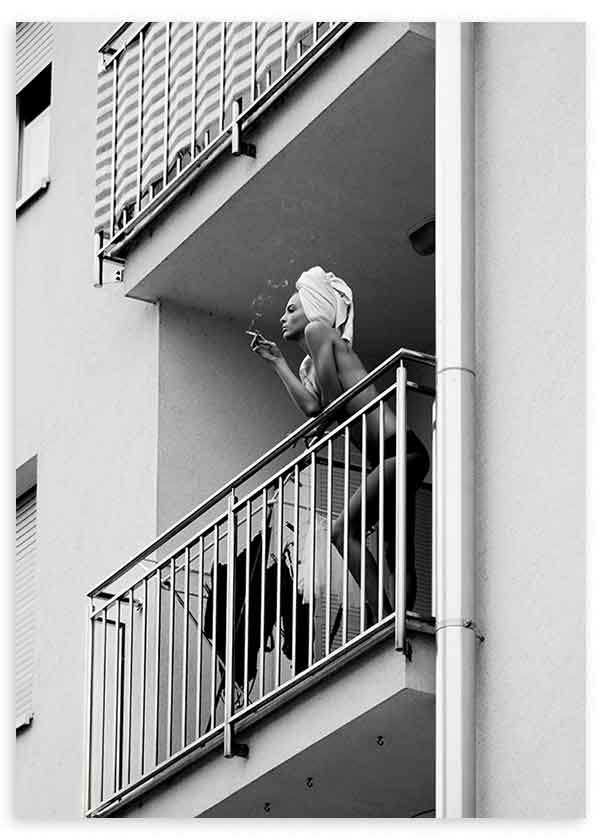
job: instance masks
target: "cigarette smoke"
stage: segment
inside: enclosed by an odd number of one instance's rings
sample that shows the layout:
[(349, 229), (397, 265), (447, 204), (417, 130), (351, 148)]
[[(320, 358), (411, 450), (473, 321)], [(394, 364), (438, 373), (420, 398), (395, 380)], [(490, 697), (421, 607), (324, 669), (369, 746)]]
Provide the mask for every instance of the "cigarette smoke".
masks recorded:
[[(265, 309), (273, 300), (273, 295), (261, 292), (253, 298), (250, 306), (253, 314), (249, 327), (250, 330), (256, 329), (258, 322), (263, 318)], [(286, 278), (280, 279), (275, 279), (267, 280), (267, 288), (274, 290), (286, 288), (290, 283)]]

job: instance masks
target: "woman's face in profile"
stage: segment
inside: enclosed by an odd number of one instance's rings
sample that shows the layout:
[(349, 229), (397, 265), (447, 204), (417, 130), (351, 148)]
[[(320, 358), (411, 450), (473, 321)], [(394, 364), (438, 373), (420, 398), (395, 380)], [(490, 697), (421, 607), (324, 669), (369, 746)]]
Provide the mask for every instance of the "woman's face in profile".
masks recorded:
[(297, 340), (303, 337), (308, 320), (303, 309), (299, 293), (297, 291), (289, 300), (280, 321), (282, 328), (282, 335), (285, 340)]

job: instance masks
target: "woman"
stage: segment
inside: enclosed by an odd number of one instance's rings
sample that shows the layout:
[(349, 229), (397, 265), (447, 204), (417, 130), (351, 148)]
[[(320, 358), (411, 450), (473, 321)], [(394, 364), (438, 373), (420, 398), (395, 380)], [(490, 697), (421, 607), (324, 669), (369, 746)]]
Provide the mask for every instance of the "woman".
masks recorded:
[[(284, 340), (297, 342), (306, 354), (301, 364), (298, 377), (293, 373), (276, 343), (269, 341), (259, 334), (251, 342), (251, 349), (273, 367), (294, 402), (303, 413), (310, 417), (316, 416), (336, 398), (366, 376), (367, 372), (360, 359), (352, 348), (353, 328), (353, 300), (351, 290), (343, 280), (317, 266), (303, 273), (296, 283), (296, 292), (290, 299), (280, 320)], [(382, 468), (384, 479), (384, 536), (388, 566), (393, 574), (395, 537), (395, 474), (396, 464), (395, 417), (393, 411), (385, 404), (384, 413), (384, 460), (381, 468), (379, 462), (379, 423), (376, 411), (367, 414), (367, 460), (371, 469), (366, 479), (366, 530), (377, 524), (379, 512), (379, 481)], [(406, 608), (413, 609), (416, 595), (416, 580), (414, 544), (415, 495), (429, 468), (429, 459), (426, 449), (412, 430), (408, 430), (406, 474), (407, 497)], [(361, 491), (359, 488), (348, 502), (348, 568), (360, 586), (361, 552)], [(369, 626), (378, 614), (378, 575), (377, 562), (367, 547), (365, 570), (365, 591)], [(345, 417), (355, 413), (376, 397), (378, 392), (371, 384), (343, 406)], [(344, 541), (344, 517), (342, 512), (332, 526), (332, 540), (338, 551), (343, 555)], [(360, 431), (352, 428), (351, 436), (360, 451), (362, 443)], [(384, 592), (384, 615), (394, 609)]]

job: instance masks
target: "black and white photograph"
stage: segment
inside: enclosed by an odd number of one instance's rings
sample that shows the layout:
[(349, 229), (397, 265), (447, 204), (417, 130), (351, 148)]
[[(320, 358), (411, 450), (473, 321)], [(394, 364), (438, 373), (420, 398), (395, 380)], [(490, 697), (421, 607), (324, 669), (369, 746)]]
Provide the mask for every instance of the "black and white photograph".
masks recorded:
[(12, 772), (12, 808), (15, 821), (186, 820), (193, 818), (574, 819), (586, 817), (586, 24), (582, 19), (466, 20), (285, 21), (245, 7), (233, 22), (214, 3), (185, 18), (166, 5), (156, 20), (101, 20), (102, 8), (82, 17), (14, 20), (15, 44), (14, 413), (16, 540), (12, 576), (16, 740)]

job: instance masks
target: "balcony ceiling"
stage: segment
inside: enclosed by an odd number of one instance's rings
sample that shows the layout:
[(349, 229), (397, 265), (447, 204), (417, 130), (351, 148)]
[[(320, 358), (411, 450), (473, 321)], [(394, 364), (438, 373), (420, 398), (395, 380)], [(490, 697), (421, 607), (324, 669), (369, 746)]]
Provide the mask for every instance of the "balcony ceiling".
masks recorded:
[[(265, 335), (279, 338), (278, 319), (300, 272), (317, 263), (344, 278), (354, 290), (356, 303), (355, 344), (366, 360), (378, 361), (400, 345), (434, 353), (434, 256), (420, 257), (412, 251), (406, 232), (434, 211), (434, 43), (409, 31), (235, 194), (128, 294), (145, 299), (168, 299), (240, 322), (241, 329), (247, 327), (253, 317), (252, 301), (259, 295), (271, 295), (257, 324)], [(250, 139), (260, 148), (261, 130), (268, 130), (268, 114)], [(294, 89), (283, 107), (293, 107)], [(270, 284), (284, 284), (288, 287), (270, 288)]]

